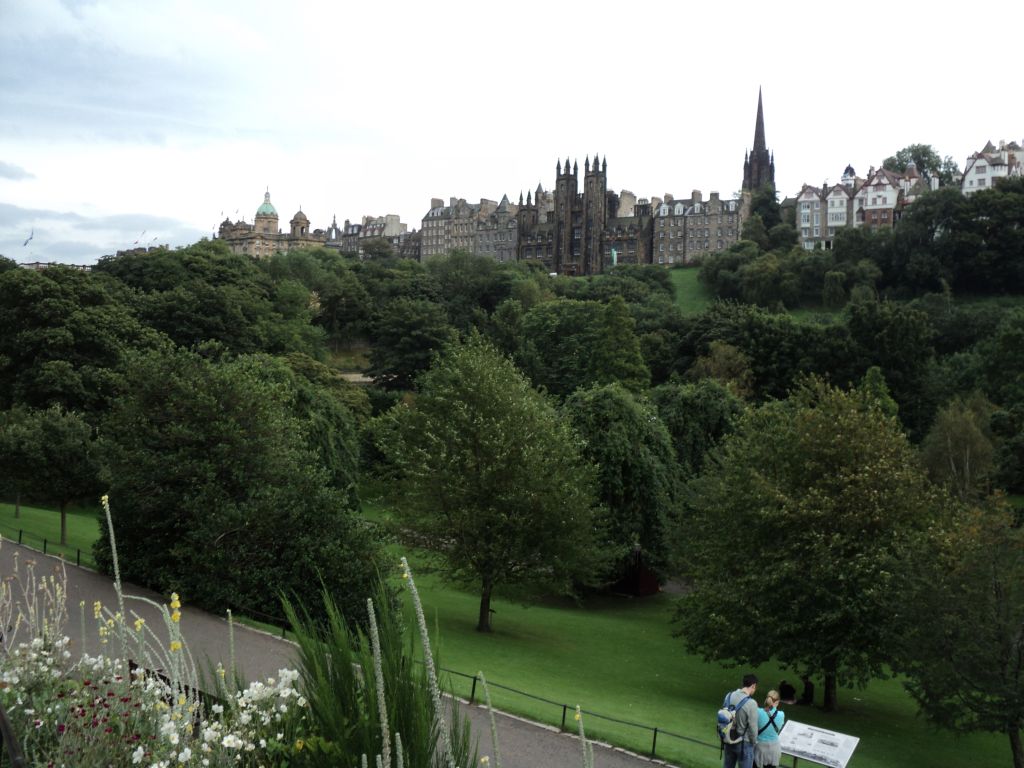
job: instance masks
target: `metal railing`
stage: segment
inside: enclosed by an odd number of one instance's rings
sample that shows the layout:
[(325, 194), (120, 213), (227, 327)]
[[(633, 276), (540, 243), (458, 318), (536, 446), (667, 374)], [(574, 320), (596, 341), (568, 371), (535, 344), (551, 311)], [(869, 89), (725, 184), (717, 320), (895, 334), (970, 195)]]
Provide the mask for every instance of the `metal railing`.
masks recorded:
[(6, 753), (12, 768), (27, 768), (27, 763), (20, 746), (14, 736), (13, 729), (5, 711), (0, 705), (0, 745)]

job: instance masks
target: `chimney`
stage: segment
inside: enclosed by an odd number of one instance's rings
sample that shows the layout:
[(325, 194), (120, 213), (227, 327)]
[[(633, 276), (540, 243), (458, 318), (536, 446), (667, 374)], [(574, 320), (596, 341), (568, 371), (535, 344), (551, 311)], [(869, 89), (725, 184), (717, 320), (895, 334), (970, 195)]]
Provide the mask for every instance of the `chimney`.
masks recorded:
[(431, 209), (443, 207), (443, 200), (438, 198), (431, 198)]
[(700, 190), (693, 190), (691, 196), (691, 203), (698, 203), (702, 202), (702, 194)]

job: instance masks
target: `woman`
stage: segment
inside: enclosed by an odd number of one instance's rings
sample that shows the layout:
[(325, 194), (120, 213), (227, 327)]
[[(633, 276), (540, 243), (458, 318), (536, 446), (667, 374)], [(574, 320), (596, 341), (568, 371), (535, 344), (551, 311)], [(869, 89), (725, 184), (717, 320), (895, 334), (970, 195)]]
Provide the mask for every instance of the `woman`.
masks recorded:
[(779, 734), (783, 727), (785, 720), (785, 715), (778, 707), (780, 696), (776, 690), (770, 690), (766, 697), (763, 709), (759, 709), (758, 722), (758, 739), (755, 750), (755, 765), (759, 768), (777, 768), (780, 762), (781, 752), (779, 741)]

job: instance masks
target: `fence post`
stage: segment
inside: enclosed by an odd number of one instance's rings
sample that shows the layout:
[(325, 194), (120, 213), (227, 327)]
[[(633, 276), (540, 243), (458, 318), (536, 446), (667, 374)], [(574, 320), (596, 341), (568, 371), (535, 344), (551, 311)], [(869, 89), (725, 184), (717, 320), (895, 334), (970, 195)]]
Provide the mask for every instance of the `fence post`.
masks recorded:
[(76, 566), (80, 567), (81, 565), (81, 552), (80, 548), (76, 548)]
[(567, 709), (567, 705), (563, 704), (563, 708), (561, 724), (561, 730), (564, 731), (565, 729), (565, 725)]
[(43, 540), (43, 554), (47, 554), (47, 540), (45, 537)]
[(474, 675), (473, 678), (471, 692), (469, 702), (472, 706), (475, 700), (475, 694), (477, 682), (477, 675)]
[(19, 529), (18, 534), (18, 544), (21, 545), (22, 543), (23, 529)]
[(656, 747), (658, 732), (658, 728), (653, 728), (653, 736), (651, 752), (652, 757), (656, 756)]

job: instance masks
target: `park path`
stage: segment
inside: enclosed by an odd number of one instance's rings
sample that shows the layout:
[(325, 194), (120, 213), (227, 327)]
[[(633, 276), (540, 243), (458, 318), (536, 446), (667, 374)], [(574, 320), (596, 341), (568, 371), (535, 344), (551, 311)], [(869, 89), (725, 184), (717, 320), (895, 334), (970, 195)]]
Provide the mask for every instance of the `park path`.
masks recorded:
[[(570, 768), (581, 765), (580, 746), (576, 737), (548, 726), (495, 712), (503, 768)], [(112, 581), (102, 574), (72, 565), (66, 565), (69, 620), (65, 632), (72, 639), (73, 649), (81, 648), (84, 639), (86, 651), (96, 654), (101, 646), (92, 612), (93, 601), (100, 601), (107, 607), (116, 607), (116, 595)], [(281, 668), (294, 667), (295, 647), (290, 641), (236, 624), (234, 632), (235, 666), (248, 682), (275, 676)], [(230, 660), (229, 634), (227, 620), (186, 606), (182, 608), (181, 629), (198, 665), (222, 663), (228, 668)], [(47, 575), (60, 566), (60, 560), (4, 540), (0, 549), (0, 579), (13, 574), (17, 557), (22, 575), (29, 560), (34, 562), (37, 576)], [(594, 742), (594, 768), (646, 768), (663, 763)], [(162, 604), (166, 599), (151, 591), (125, 583), (126, 611), (138, 614), (151, 627), (163, 627), (157, 607), (131, 598), (136, 595)], [(486, 709), (461, 702), (462, 710), (468, 718), (481, 755), (492, 753), (489, 721)], [(83, 639), (79, 605), (85, 603), (86, 616)]]

